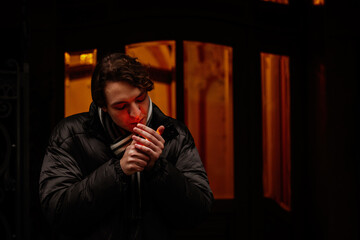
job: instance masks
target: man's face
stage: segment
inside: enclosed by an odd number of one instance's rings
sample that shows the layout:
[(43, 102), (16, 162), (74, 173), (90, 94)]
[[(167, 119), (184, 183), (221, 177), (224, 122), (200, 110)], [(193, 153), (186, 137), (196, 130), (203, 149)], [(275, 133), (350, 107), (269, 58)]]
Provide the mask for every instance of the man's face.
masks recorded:
[(129, 84), (125, 82), (114, 82), (108, 81), (105, 86), (106, 107), (103, 107), (102, 110), (108, 113), (114, 122), (120, 127), (128, 131), (133, 132), (133, 129), (136, 125), (138, 123), (146, 124), (149, 106), (150, 101), (148, 96), (147, 91), (134, 87)]

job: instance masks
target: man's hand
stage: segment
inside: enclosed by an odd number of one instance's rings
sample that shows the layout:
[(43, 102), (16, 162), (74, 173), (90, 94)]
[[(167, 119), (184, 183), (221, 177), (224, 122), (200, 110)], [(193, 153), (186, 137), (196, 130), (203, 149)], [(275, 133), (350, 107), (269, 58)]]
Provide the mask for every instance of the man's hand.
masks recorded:
[[(133, 130), (136, 134), (140, 135), (138, 136), (134, 135), (132, 137), (135, 143), (135, 148), (145, 154), (149, 157), (149, 161), (146, 167), (151, 169), (154, 165), (156, 160), (158, 159), (162, 152), (164, 148), (164, 145), (165, 141), (161, 136), (165, 129), (165, 127), (163, 126), (158, 127), (157, 131), (156, 131), (145, 125), (139, 123)], [(144, 137), (143, 138), (139, 137), (140, 136)]]
[(149, 156), (138, 150), (135, 146), (135, 141), (133, 141), (126, 149), (124, 154), (120, 161), (120, 164), (123, 171), (126, 175), (131, 175), (136, 172), (140, 172), (144, 170), (150, 160)]

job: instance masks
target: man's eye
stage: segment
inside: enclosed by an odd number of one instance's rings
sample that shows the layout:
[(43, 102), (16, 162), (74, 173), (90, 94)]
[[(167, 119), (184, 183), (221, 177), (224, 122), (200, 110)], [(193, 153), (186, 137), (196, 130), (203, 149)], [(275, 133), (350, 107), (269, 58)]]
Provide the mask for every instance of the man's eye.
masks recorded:
[(119, 105), (121, 106), (116, 106), (115, 109), (120, 110), (121, 110), (125, 109), (126, 105)]

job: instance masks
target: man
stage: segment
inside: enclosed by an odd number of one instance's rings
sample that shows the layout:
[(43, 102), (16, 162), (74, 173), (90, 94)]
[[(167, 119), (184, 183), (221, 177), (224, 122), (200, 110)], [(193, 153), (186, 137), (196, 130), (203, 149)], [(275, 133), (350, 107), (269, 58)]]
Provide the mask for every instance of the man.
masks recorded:
[(74, 115), (64, 119), (54, 129), (46, 151), (40, 175), (40, 198), (43, 211), (59, 239), (171, 239), (173, 229), (180, 230), (200, 223), (209, 214), (213, 200), (212, 192), (209, 186), (207, 177), (190, 132), (184, 124), (163, 114), (151, 100), (148, 94), (154, 87), (145, 67), (134, 58), (120, 53), (113, 53), (104, 57), (97, 65), (92, 78), (92, 95), (93, 101), (88, 112)]

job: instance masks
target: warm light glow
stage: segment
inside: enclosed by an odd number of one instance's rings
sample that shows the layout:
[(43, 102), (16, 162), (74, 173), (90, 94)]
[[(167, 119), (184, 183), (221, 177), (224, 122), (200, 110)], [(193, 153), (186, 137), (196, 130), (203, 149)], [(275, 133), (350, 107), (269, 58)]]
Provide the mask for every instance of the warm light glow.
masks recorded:
[(263, 192), (265, 197), (273, 199), (282, 207), (286, 210), (290, 211), (291, 207), (291, 158), (290, 123), (290, 85), (289, 62), (289, 57), (267, 53), (261, 53), (261, 68), (263, 127)]
[(65, 62), (65, 66), (68, 65), (70, 65), (71, 60), (70, 59), (70, 54), (67, 52), (65, 52), (64, 56)]
[(313, 5), (325, 5), (325, 0), (313, 0)]
[(86, 65), (84, 64), (90, 64), (90, 65), (94, 63), (94, 54), (92, 53), (83, 53), (85, 54), (81, 54), (80, 57), (80, 64)]
[(282, 4), (289, 4), (288, 0), (261, 0), (267, 2), (272, 2)]

